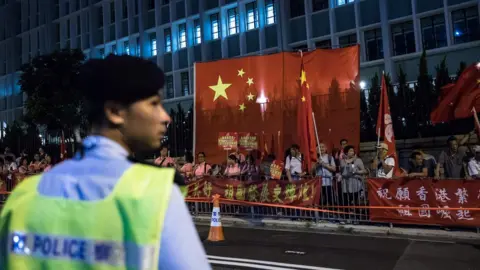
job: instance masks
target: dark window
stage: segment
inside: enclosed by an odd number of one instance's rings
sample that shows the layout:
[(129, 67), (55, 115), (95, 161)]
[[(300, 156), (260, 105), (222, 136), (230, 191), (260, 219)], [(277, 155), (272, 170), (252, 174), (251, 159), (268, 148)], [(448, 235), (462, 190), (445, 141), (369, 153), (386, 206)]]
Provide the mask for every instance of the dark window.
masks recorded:
[(173, 77), (172, 75), (168, 75), (167, 77), (166, 75), (166, 97), (167, 99), (172, 98), (174, 98), (174, 92), (173, 81)]
[(112, 45), (111, 49), (111, 53), (115, 55), (117, 55), (117, 50), (116, 45)]
[(155, 7), (155, 0), (148, 0), (148, 10), (153, 10)]
[(100, 58), (104, 59), (105, 57), (105, 50), (106, 49), (103, 48), (99, 49), (99, 52)]
[(295, 47), (292, 47), (292, 50), (295, 52), (300, 50), (305, 51), (309, 50), (308, 49), (308, 47), (305, 43), (304, 45), (300, 45)]
[(111, 2), (110, 5), (110, 19), (111, 23), (115, 23), (115, 2)]
[(165, 52), (167, 52), (167, 53), (172, 51), (172, 44), (171, 35), (171, 31), (169, 28), (164, 30), (164, 34), (165, 48)]
[(469, 8), (457, 10), (452, 12), (452, 19), (454, 42), (456, 44), (463, 43), (478, 40), (480, 39), (480, 30), (479, 25), (478, 10), (477, 5)]
[(409, 53), (412, 53), (416, 51), (415, 44), (415, 39), (414, 35), (413, 22), (409, 22), (399, 23), (391, 26), (393, 46), (394, 55), (401, 55)]
[(77, 35), (81, 35), (81, 18), (79, 15), (77, 18)]
[(170, 1), (168, 0), (162, 0), (162, 4), (165, 5), (169, 4)]
[(331, 40), (329, 39), (327, 40), (325, 40), (319, 41), (315, 43), (316, 47), (316, 48), (325, 49), (331, 49)]
[(350, 34), (350, 35), (339, 37), (339, 47), (341, 48), (350, 46), (358, 44), (357, 43), (357, 35), (355, 34)]
[(233, 35), (239, 33), (239, 17), (238, 13), (237, 8), (232, 8), (227, 11), (228, 15), (228, 23), (229, 35)]
[(265, 10), (266, 14), (266, 24), (269, 25), (273, 24), (276, 22), (276, 18), (275, 1), (273, 0), (267, 0), (266, 3)]
[(70, 37), (70, 20), (67, 19), (66, 22), (66, 34), (68, 40)]
[(431, 49), (443, 47), (447, 45), (446, 38), (445, 23), (443, 14), (439, 14), (421, 19), (422, 34), (423, 40), (423, 45), (424, 49)]
[(314, 13), (316, 11), (325, 10), (323, 9), (328, 9), (329, 5), (328, 4), (328, 0), (312, 0), (312, 5)]
[(212, 38), (214, 40), (219, 38), (219, 31), (220, 33), (218, 18), (218, 13), (210, 15), (211, 26)]
[(103, 27), (103, 9), (100, 5), (98, 12), (98, 22), (99, 28)]
[(255, 29), (259, 27), (258, 13), (257, 4), (256, 2), (251, 2), (246, 5), (247, 15), (247, 30), (250, 30)]
[(123, 18), (124, 19), (128, 18), (128, 2), (127, 0), (123, 0), (122, 8)]
[(365, 33), (366, 55), (367, 61), (371, 61), (383, 58), (383, 44), (382, 40), (381, 29), (380, 28), (367, 31)]
[(134, 15), (138, 15), (138, 0), (134, 0)]
[(190, 95), (189, 86), (189, 79), (188, 72), (182, 72), (181, 75), (181, 87), (183, 95), (183, 96), (187, 96)]
[(65, 13), (66, 15), (70, 13), (70, 10), (69, 1), (65, 1)]
[(305, 10), (304, 1), (294, 0), (295, 1), (290, 1), (290, 17), (293, 18), (304, 15), (305, 14)]

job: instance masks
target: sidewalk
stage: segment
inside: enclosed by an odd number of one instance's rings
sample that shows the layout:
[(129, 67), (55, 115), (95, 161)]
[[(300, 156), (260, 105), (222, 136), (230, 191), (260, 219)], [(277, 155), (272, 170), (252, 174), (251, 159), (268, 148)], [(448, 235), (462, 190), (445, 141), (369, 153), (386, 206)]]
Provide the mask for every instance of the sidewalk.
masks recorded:
[[(332, 223), (317, 223), (301, 221), (293, 221), (285, 219), (272, 219), (268, 218), (262, 219), (247, 219), (228, 217), (222, 217), (222, 225), (228, 227), (243, 227), (276, 230), (299, 231), (305, 232), (326, 233), (346, 234), (370, 236), (377, 236), (407, 238), (425, 239), (437, 241), (480, 241), (480, 233), (460, 231), (448, 231), (434, 228), (430, 229), (420, 228), (407, 228), (372, 225), (344, 225)], [(196, 225), (210, 225), (210, 217), (206, 216), (194, 216), (193, 219)]]

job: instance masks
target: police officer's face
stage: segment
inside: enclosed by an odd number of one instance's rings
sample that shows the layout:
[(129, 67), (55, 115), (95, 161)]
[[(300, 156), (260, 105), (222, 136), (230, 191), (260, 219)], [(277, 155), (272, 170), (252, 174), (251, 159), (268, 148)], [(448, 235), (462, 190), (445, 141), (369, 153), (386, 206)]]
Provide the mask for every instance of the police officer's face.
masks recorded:
[(153, 96), (153, 97), (133, 103), (126, 109), (123, 115), (122, 133), (126, 141), (134, 152), (139, 151), (148, 151), (158, 149), (161, 144), (161, 140), (164, 136), (167, 130), (167, 126), (172, 120), (162, 105), (162, 99), (158, 96)]

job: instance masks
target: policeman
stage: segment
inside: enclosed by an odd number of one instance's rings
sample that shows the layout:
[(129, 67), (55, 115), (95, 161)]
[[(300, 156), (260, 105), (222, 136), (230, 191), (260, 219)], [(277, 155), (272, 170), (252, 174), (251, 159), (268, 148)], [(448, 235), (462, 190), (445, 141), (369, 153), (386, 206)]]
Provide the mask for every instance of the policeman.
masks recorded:
[(16, 270), (33, 269), (192, 269), (198, 270), (211, 269), (204, 250), (178, 186), (174, 182), (175, 170), (169, 168), (161, 169), (153, 166), (133, 162), (128, 158), (131, 154), (158, 149), (171, 119), (162, 105), (161, 92), (164, 85), (164, 73), (154, 63), (136, 57), (111, 55), (103, 60), (90, 60), (83, 66), (79, 75), (79, 88), (85, 93), (91, 126), (91, 135), (84, 139), (82, 151), (74, 159), (63, 162), (44, 174), (27, 179), (14, 190), (1, 213), (0, 222), (0, 269)]

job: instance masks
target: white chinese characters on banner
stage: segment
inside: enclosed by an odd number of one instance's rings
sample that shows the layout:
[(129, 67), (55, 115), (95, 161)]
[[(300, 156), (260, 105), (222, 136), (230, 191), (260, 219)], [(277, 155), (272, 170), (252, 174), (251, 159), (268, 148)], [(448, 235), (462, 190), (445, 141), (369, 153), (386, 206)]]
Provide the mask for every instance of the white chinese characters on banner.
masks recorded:
[(410, 200), (409, 191), (408, 187), (403, 187), (405, 188), (400, 187), (398, 189), (397, 187), (397, 192), (395, 198), (400, 201), (403, 201)]
[(386, 199), (390, 200), (393, 199), (389, 196), (388, 191), (388, 189), (386, 189), (378, 188), (377, 193), (378, 197), (382, 199)]
[(430, 211), (431, 210), (427, 209), (431, 207), (427, 204), (422, 204), (421, 207), (423, 208), (427, 208), (425, 209), (419, 210), (419, 217), (424, 218), (430, 218), (431, 216)]
[(458, 202), (459, 204), (463, 204), (468, 203), (467, 197), (468, 199), (468, 193), (466, 189), (464, 187), (463, 189), (459, 188), (458, 188), (456, 193), (455, 194), (458, 198)]
[(427, 196), (428, 192), (423, 185), (416, 193), (420, 200), (425, 201), (426, 201)]
[(450, 211), (446, 209), (450, 209), (449, 208), (448, 206), (444, 206), (445, 210), (441, 209), (443, 210), (436, 210), (436, 213), (443, 219), (449, 219), (451, 220), (452, 218), (450, 214)]
[(473, 220), (473, 217), (471, 217), (469, 210), (465, 210), (461, 209), (459, 211), (458, 209), (456, 215), (459, 220)]
[(400, 205), (398, 206), (404, 209), (397, 209), (397, 211), (399, 214), (399, 215), (403, 217), (404, 216), (413, 216), (412, 212), (411, 214), (409, 207), (410, 208), (408, 205), (402, 206), (404, 205)]
[(446, 202), (451, 200), (448, 196), (447, 192), (445, 188), (441, 188), (443, 189), (436, 188), (435, 190), (436, 200), (442, 202), (446, 203)]

